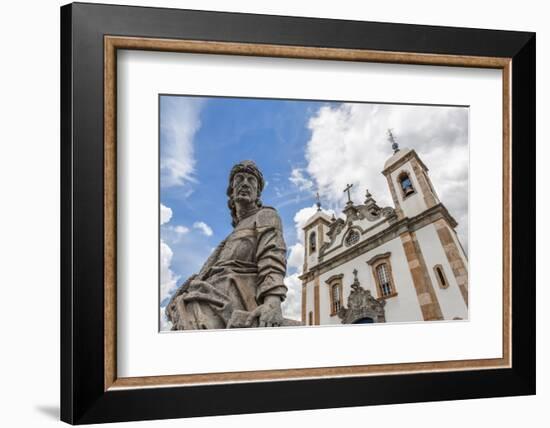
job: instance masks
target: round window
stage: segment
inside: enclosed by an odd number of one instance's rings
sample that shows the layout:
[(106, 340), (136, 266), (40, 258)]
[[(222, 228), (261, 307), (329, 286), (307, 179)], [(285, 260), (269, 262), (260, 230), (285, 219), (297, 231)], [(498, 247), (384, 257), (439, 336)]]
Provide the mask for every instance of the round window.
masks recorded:
[(354, 229), (352, 229), (348, 234), (345, 240), (345, 242), (346, 246), (350, 246), (355, 244), (359, 241), (360, 237), (360, 235), (358, 231)]

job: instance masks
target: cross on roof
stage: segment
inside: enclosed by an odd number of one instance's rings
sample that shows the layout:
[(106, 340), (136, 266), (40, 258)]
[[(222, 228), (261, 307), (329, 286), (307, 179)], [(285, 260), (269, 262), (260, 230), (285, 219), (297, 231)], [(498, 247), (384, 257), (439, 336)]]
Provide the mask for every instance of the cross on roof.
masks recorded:
[(344, 193), (347, 192), (348, 200), (348, 204), (350, 204), (352, 203), (350, 193), (350, 191), (353, 186), (353, 184), (347, 184), (346, 188), (344, 189)]

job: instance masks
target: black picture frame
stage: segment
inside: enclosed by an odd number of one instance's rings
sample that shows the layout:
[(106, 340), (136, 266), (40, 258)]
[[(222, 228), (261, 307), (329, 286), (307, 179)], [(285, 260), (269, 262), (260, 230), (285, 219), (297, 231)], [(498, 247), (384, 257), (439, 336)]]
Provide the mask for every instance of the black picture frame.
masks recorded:
[[(535, 394), (535, 238), (535, 33), (276, 16), (75, 3), (61, 7), (61, 420), (77, 424), (326, 408)], [(512, 210), (512, 367), (504, 369), (455, 371), (379, 376), (316, 379), (105, 391), (104, 386), (104, 152), (103, 148), (104, 128), (104, 39), (107, 35), (356, 49), (433, 54), (501, 57), (512, 59), (511, 107), (512, 111), (512, 207), (520, 207)]]

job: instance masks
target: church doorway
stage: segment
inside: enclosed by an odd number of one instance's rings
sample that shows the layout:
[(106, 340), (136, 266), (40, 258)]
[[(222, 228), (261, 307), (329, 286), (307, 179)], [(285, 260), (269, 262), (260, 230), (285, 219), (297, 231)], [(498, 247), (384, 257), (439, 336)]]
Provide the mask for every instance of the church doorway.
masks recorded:
[(374, 323), (374, 321), (373, 319), (368, 317), (363, 317), (365, 318), (361, 318), (353, 322), (352, 324), (363, 324)]

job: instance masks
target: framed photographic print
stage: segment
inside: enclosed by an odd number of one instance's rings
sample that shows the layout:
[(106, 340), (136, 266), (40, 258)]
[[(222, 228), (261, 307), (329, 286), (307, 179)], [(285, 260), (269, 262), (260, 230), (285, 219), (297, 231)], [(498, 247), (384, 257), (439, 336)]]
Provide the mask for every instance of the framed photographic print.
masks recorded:
[(75, 424), (535, 394), (535, 195), (535, 35), (531, 33), (73, 3), (61, 8), (62, 189), (61, 420)]

